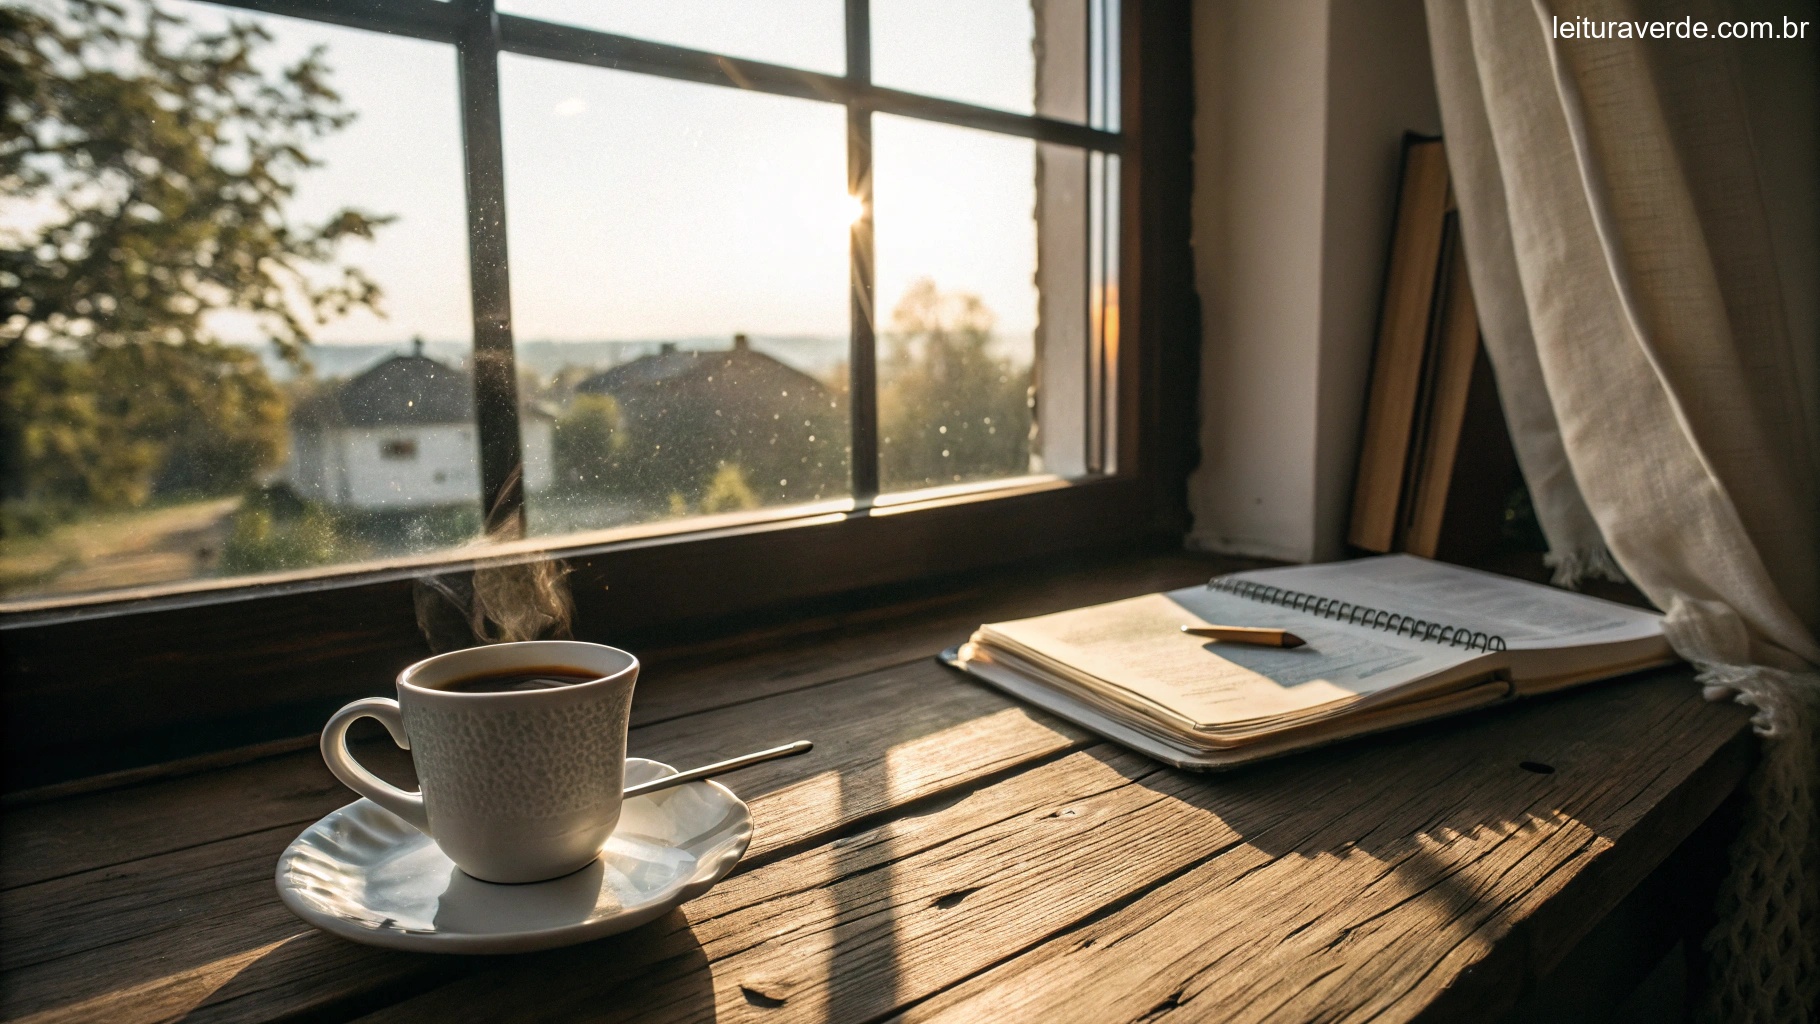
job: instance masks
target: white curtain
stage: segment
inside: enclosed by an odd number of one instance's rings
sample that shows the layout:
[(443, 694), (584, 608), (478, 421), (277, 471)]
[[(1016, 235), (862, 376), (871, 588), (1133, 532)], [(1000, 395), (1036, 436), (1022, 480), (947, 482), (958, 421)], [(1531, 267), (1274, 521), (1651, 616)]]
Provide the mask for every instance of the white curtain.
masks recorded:
[[(1814, 151), (1813, 67), (1820, 22), (1803, 0), (1743, 13), (1717, 0), (1428, 0), (1429, 28), (1446, 135), (1477, 306), (1520, 460), (1561, 581), (1618, 568), (1667, 614), (1672, 643), (1698, 668), (1708, 696), (1753, 705), (1763, 752), (1710, 949), (1715, 969), (1706, 1015), (1727, 1021), (1814, 1021), (1820, 984), (1820, 820), (1815, 817), (1820, 600), (1820, 384), (1816, 384), (1813, 191), (1818, 182), (1786, 180)], [(1668, 21), (1713, 25), (1739, 17), (1809, 19), (1808, 41), (1627, 40), (1617, 27), (1598, 38), (1557, 38), (1556, 24)], [(1757, 89), (1772, 78), (1753, 61), (1789, 69), (1795, 95)]]

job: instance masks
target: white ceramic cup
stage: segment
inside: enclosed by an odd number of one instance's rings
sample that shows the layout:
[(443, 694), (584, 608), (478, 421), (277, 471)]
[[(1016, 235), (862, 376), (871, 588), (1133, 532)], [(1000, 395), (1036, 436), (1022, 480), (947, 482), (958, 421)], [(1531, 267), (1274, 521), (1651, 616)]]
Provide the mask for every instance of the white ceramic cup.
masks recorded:
[[(452, 861), (469, 875), (488, 882), (521, 883), (546, 880), (576, 871), (592, 861), (617, 824), (622, 804), (627, 727), (639, 660), (620, 649), (578, 641), (532, 641), (463, 649), (428, 658), (403, 670), (397, 678), (398, 699), (370, 698), (349, 703), (328, 721), (320, 745), (328, 767), (345, 785), (431, 836)], [(410, 750), (422, 790), (408, 793), (378, 778), (352, 758), (345, 743), (348, 727), (361, 716), (379, 719), (399, 746)], [(474, 693), (438, 688), (499, 672), (561, 669), (598, 676), (594, 681), (539, 690)]]

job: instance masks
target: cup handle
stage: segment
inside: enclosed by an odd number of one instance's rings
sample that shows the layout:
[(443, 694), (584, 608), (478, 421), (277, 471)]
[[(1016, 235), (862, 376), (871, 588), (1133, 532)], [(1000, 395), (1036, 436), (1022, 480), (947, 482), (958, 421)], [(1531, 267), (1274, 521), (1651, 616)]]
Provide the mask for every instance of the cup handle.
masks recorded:
[(323, 730), (320, 746), (322, 755), (329, 769), (344, 785), (408, 822), (427, 835), (431, 834), (422, 792), (406, 792), (384, 781), (355, 761), (347, 747), (346, 734), (353, 722), (363, 717), (371, 717), (381, 722), (399, 747), (408, 750), (410, 746), (398, 703), (393, 699), (376, 697), (356, 701), (345, 706), (333, 715)]

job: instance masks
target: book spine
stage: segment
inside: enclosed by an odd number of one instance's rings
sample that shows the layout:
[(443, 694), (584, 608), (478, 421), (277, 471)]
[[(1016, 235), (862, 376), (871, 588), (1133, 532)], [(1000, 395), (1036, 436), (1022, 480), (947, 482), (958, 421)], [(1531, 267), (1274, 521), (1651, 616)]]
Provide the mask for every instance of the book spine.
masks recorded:
[(1507, 650), (1506, 641), (1500, 636), (1416, 618), (1382, 609), (1373, 608), (1252, 581), (1217, 577), (1207, 583), (1210, 589), (1327, 618), (1465, 649), (1492, 652)]

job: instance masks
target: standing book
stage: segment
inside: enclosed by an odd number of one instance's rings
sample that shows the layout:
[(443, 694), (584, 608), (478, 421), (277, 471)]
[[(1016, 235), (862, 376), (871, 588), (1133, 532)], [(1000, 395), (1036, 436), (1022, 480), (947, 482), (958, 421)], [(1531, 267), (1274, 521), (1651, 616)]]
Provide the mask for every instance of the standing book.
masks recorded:
[(1449, 170), (1442, 140), (1411, 137), (1405, 142), (1404, 167), (1369, 390), (1348, 541), (1362, 550), (1384, 552), (1395, 550), (1414, 444), (1422, 422), (1423, 394), (1431, 335), (1436, 329), (1435, 308), (1447, 251), (1450, 198)]
[[(980, 627), (968, 643), (943, 655), (945, 661), (1018, 698), (1167, 763), (1189, 768), (1221, 768), (1674, 662), (1657, 614), (1581, 595), (1402, 554), (1344, 562), (1260, 570), (1221, 576), (1201, 586)], [(1306, 642), (1299, 648), (1275, 648), (1209, 640), (1183, 633), (1183, 625), (1285, 628)]]

